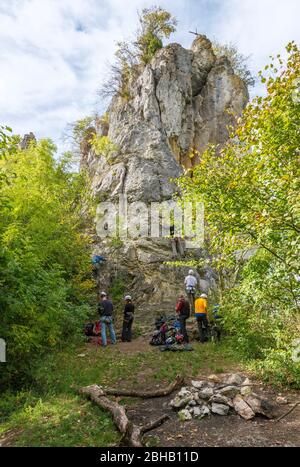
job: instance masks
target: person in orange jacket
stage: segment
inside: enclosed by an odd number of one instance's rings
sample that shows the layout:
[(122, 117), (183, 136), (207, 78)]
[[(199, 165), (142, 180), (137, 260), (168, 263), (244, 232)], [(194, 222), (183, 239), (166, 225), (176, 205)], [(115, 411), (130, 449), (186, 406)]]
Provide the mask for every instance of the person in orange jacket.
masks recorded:
[(207, 339), (209, 323), (208, 318), (208, 298), (206, 294), (202, 294), (199, 298), (196, 299), (195, 304), (195, 317), (197, 321), (199, 333), (199, 338), (201, 343), (203, 343), (208, 340)]

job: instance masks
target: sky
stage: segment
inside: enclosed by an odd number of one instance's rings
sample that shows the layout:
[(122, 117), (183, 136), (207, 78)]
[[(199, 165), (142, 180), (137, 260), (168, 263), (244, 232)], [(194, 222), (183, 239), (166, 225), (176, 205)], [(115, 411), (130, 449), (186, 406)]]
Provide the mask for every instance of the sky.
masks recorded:
[[(255, 75), (268, 62), (270, 55), (284, 52), (285, 45), (292, 40), (300, 44), (300, 0), (110, 0), (0, 0), (0, 124), (10, 125), (15, 133), (23, 134), (33, 131), (38, 138), (50, 137), (57, 144), (60, 152), (68, 149), (63, 137), (68, 124), (86, 116), (104, 112), (107, 103), (102, 101), (97, 92), (107, 74), (108, 64), (112, 62), (117, 41), (131, 38), (137, 27), (137, 11), (152, 5), (158, 5), (170, 11), (178, 20), (177, 32), (171, 36), (170, 42), (178, 42), (189, 48), (194, 37), (188, 32), (195, 30), (221, 42), (231, 42), (237, 45), (239, 51), (246, 55), (251, 55), (250, 67)], [(253, 93), (261, 93), (262, 89), (258, 84)]]

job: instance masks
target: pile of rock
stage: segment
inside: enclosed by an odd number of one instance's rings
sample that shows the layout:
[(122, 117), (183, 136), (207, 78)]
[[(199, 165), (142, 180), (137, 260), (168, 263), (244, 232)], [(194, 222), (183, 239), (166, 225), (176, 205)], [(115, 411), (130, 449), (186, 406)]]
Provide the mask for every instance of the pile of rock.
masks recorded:
[(207, 380), (192, 381), (190, 386), (182, 388), (170, 403), (171, 407), (175, 410), (178, 410), (179, 420), (186, 421), (195, 418), (201, 419), (212, 414), (223, 416), (229, 415), (231, 413), (236, 413), (246, 420), (251, 420), (257, 415), (263, 416), (269, 418), (274, 418), (274, 407), (270, 403), (254, 393), (249, 379), (239, 374), (228, 374), (221, 377), (212, 374)]

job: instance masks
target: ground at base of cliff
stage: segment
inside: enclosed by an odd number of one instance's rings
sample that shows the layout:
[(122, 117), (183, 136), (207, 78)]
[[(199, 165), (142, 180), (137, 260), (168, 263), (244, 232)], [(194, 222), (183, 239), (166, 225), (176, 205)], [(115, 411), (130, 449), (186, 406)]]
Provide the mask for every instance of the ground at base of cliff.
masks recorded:
[[(167, 386), (179, 374), (185, 377), (186, 382), (213, 374), (239, 372), (254, 378), (238, 361), (232, 349), (224, 342), (218, 345), (193, 343), (194, 352), (160, 352), (158, 348), (149, 346), (147, 337), (139, 337), (131, 343), (119, 343), (115, 346), (110, 346), (105, 349), (91, 344), (86, 344), (55, 355), (50, 355), (37, 373), (34, 388), (14, 395), (3, 395), (0, 404), (0, 447), (19, 446), (88, 446), (105, 447), (118, 445), (120, 436), (109, 415), (89, 401), (77, 394), (80, 387), (95, 384), (116, 388), (152, 390)], [(147, 446), (175, 447), (228, 446), (300, 446), (300, 405), (294, 411), (278, 422), (259, 417), (247, 422), (237, 415), (220, 416), (216, 415), (200, 420), (195, 419), (185, 422), (180, 421), (177, 414), (168, 404), (173, 396), (142, 400), (134, 398), (119, 398), (118, 402), (125, 405), (129, 419), (138, 424), (144, 424), (165, 414), (170, 417), (163, 425), (147, 434), (144, 439)], [(286, 413), (299, 399), (299, 391), (285, 391), (256, 381), (259, 385), (259, 391), (270, 401), (275, 401), (279, 394), (288, 399), (288, 405), (278, 406), (278, 416)]]

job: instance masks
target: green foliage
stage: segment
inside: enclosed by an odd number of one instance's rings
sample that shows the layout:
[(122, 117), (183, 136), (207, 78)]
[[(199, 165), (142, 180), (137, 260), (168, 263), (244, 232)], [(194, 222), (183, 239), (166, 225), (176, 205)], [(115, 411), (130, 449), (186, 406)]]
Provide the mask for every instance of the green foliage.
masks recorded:
[(285, 381), (299, 384), (299, 364), (290, 359), (292, 342), (300, 333), (300, 284), (297, 278), (300, 268), (300, 178), (299, 147), (300, 105), (295, 97), (295, 87), (300, 69), (300, 54), (296, 44), (292, 43), (287, 46), (288, 56), (286, 65), (278, 55), (278, 64), (274, 61), (265, 69), (271, 71), (268, 77), (262, 76), (262, 81), (267, 84), (267, 96), (257, 98), (247, 107), (234, 132), (231, 139), (224, 149), (212, 147), (203, 155), (200, 165), (193, 171), (193, 178), (182, 178), (181, 186), (186, 197), (204, 201), (206, 213), (206, 243), (212, 257), (211, 265), (219, 272), (220, 297), (224, 311), (226, 329), (236, 337), (237, 347), (246, 358), (259, 358), (266, 371), (279, 371), (280, 361)]
[(96, 134), (92, 136), (91, 141), (91, 146), (94, 150), (95, 154), (98, 156), (103, 156), (109, 163), (110, 157), (111, 159), (112, 154), (118, 150), (118, 146), (112, 142), (108, 136), (100, 136)]
[(225, 55), (229, 60), (235, 73), (244, 81), (247, 86), (252, 87), (254, 86), (256, 81), (250, 70), (248, 64), (251, 56), (246, 56), (240, 53), (235, 45), (231, 43), (226, 44), (222, 44), (214, 40), (213, 44), (213, 48), (215, 55), (219, 58)]
[(0, 159), (8, 157), (10, 154), (14, 153), (20, 140), (19, 136), (12, 135), (12, 129), (9, 127), (0, 125)]
[(139, 21), (139, 27), (135, 37), (132, 41), (121, 41), (117, 43), (117, 49), (115, 55), (115, 62), (110, 68), (109, 78), (103, 84), (100, 91), (101, 97), (111, 97), (117, 94), (128, 100), (130, 99), (130, 83), (136, 79), (141, 67), (149, 63), (159, 49), (163, 48), (163, 40), (170, 37), (171, 34), (176, 31), (177, 20), (168, 12), (162, 8), (154, 6), (155, 7), (146, 8), (138, 15)]
[(88, 131), (88, 130), (93, 124), (94, 118), (89, 116), (79, 120), (75, 122), (74, 126), (73, 127), (73, 133), (76, 140), (80, 142), (81, 141), (86, 138)]
[(49, 397), (45, 400), (29, 394), (23, 406), (16, 407), (15, 402), (18, 397), (4, 398), (3, 402), (8, 406), (8, 401), (15, 404), (11, 407), (13, 413), (9, 418), (9, 422), (3, 424), (3, 430), (7, 431), (9, 429), (14, 430), (14, 426), (21, 426), (22, 430), (17, 436), (13, 446), (22, 447), (38, 447), (42, 446), (53, 447), (69, 447), (80, 446), (84, 447), (105, 446), (113, 445), (119, 440), (119, 435), (115, 428), (111, 419), (104, 411), (79, 397), (73, 394), (56, 397)]
[(96, 133), (95, 126), (95, 117), (88, 116), (73, 123), (69, 125), (69, 130), (71, 141), (72, 139), (73, 153), (79, 155), (87, 155), (91, 147), (91, 142)]
[(1, 311), (0, 318), (1, 337), (5, 339), (7, 344), (7, 361), (1, 373), (1, 382), (20, 385), (29, 378), (36, 361), (42, 354), (73, 339), (81, 333), (82, 326), (89, 311), (89, 301), (93, 284), (90, 278), (89, 239), (84, 233), (84, 225), (80, 209), (84, 199), (85, 176), (69, 172), (70, 158), (68, 154), (58, 162), (54, 157), (56, 148), (51, 141), (44, 140), (23, 150), (16, 147), (10, 152), (10, 141), (5, 141), (2, 137), (2, 147), (8, 147), (9, 155), (0, 161), (0, 169), (7, 179), (1, 187), (0, 196), (7, 202), (0, 205), (0, 283), (1, 287), (0, 304)]
[(113, 237), (112, 239), (111, 237), (110, 245), (111, 247), (116, 249), (121, 248), (124, 244), (122, 240), (118, 237)]
[[(0, 125), (0, 160), (5, 159), (15, 152), (18, 146), (20, 139), (19, 137), (12, 135), (12, 131), (10, 127)], [(1, 191), (2, 184), (7, 183), (7, 179), (6, 175), (0, 165), (0, 207), (7, 202), (7, 200)]]
[(139, 16), (139, 20), (140, 26), (136, 42), (136, 48), (137, 46), (139, 60), (144, 64), (149, 63), (157, 51), (163, 47), (163, 38), (169, 38), (172, 33), (176, 31), (177, 21), (170, 13), (160, 7), (144, 8)]

